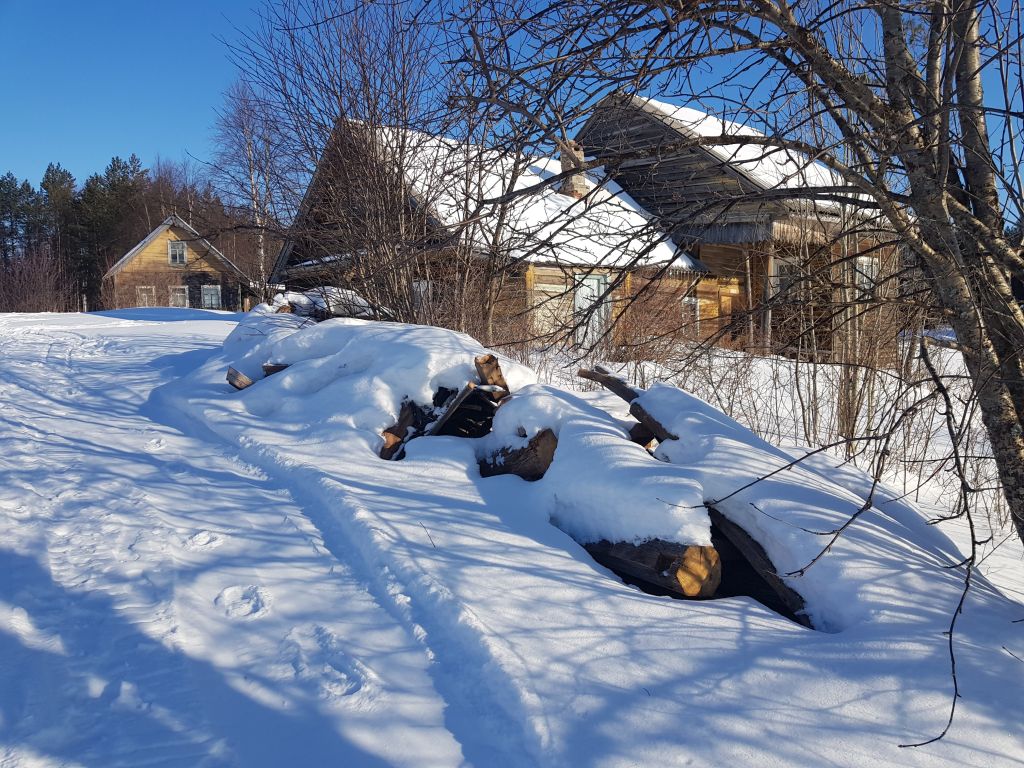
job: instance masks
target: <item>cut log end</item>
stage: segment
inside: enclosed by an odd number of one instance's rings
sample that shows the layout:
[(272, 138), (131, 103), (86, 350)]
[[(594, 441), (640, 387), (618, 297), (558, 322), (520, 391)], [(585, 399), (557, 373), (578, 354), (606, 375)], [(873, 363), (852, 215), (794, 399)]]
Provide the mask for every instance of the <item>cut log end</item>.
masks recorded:
[(685, 596), (693, 598), (709, 598), (715, 595), (721, 582), (722, 571), (720, 557), (715, 548), (711, 546), (688, 546), (676, 566), (674, 575)]
[(502, 372), (496, 356), (492, 354), (486, 354), (475, 358), (475, 367), (484, 390), (490, 395), (493, 400), (498, 401), (509, 395), (509, 387)]
[(604, 541), (583, 545), (594, 559), (629, 582), (655, 588), (681, 597), (700, 599), (713, 597), (718, 589), (721, 579), (721, 564), (716, 550), (712, 546), (686, 545), (655, 539), (638, 545), (622, 542), (615, 543)]
[(231, 386), (237, 390), (242, 390), (254, 384), (253, 380), (243, 373), (230, 366), (227, 371), (226, 380)]
[(386, 428), (382, 434), (384, 442), (379, 454), (381, 458), (388, 460), (400, 458), (404, 444), (413, 437), (423, 433), (427, 422), (428, 415), (426, 410), (411, 400), (405, 398), (401, 405), (398, 420), (393, 426)]
[(493, 456), (479, 462), (481, 477), (490, 477), (505, 474), (514, 474), (525, 480), (532, 481), (541, 479), (551, 465), (558, 442), (557, 437), (551, 429), (544, 429), (532, 438), (525, 447), (516, 449), (503, 449)]

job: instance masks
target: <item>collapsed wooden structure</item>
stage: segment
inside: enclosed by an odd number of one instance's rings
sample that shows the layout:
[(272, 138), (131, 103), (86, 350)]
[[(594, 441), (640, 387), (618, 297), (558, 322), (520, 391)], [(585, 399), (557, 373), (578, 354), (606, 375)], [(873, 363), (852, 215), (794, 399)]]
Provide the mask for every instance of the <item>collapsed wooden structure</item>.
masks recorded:
[[(709, 504), (707, 508), (712, 524), (712, 546), (652, 539), (639, 544), (605, 541), (581, 543), (594, 560), (645, 591), (697, 600), (746, 594), (799, 623), (811, 628), (802, 597), (782, 580), (762, 546), (740, 526)], [(402, 403), (396, 423), (382, 431), (383, 444), (378, 455), (384, 460), (401, 460), (411, 439), (430, 436), (481, 437), (491, 432), (495, 412), (513, 396), (496, 357), (491, 353), (474, 358), (478, 381), (469, 381), (459, 390), (440, 388), (428, 406), (406, 398)], [(549, 427), (533, 435), (524, 446), (503, 448), (477, 461), (482, 478), (512, 473), (530, 482), (542, 479), (552, 462), (558, 445), (557, 435)], [(629, 431), (630, 439), (652, 451), (657, 443), (679, 439), (638, 402), (643, 392), (603, 367), (579, 370), (580, 377), (600, 384), (629, 404), (629, 413), (637, 420)], [(256, 383), (239, 370), (229, 367), (226, 380), (239, 391)], [(283, 363), (263, 364), (264, 378), (289, 367)], [(525, 439), (528, 432), (520, 426), (518, 435)]]

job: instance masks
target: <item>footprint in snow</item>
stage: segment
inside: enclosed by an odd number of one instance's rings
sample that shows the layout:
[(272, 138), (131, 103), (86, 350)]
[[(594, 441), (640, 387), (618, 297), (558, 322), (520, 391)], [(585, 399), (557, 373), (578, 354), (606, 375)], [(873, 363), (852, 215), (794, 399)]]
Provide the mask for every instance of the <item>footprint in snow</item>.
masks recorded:
[(183, 545), (187, 550), (197, 551), (214, 549), (222, 545), (224, 542), (223, 538), (215, 533), (203, 530), (193, 534), (186, 539)]
[(157, 452), (161, 450), (165, 447), (165, 440), (161, 437), (156, 437), (151, 439), (146, 443), (145, 450), (151, 453)]
[(269, 593), (261, 587), (253, 585), (246, 586), (232, 586), (225, 589), (217, 596), (214, 602), (224, 613), (228, 617), (234, 619), (254, 619), (262, 616), (269, 612), (271, 601)]
[(280, 661), (290, 666), (292, 677), (315, 689), (319, 698), (330, 701), (353, 695), (362, 690), (373, 674), (368, 668), (344, 650), (338, 637), (325, 627), (317, 625), (312, 630), (293, 628), (282, 643)]

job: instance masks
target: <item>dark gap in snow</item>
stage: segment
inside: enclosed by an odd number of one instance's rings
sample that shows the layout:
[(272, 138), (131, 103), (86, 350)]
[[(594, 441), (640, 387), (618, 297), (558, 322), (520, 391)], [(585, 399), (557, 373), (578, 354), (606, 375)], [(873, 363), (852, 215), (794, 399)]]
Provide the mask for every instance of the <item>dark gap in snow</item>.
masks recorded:
[(810, 626), (805, 616), (796, 614), (750, 563), (735, 544), (726, 537), (718, 526), (713, 522), (711, 526), (712, 544), (718, 552), (721, 561), (722, 579), (713, 599), (743, 596), (750, 597), (776, 613), (803, 626)]

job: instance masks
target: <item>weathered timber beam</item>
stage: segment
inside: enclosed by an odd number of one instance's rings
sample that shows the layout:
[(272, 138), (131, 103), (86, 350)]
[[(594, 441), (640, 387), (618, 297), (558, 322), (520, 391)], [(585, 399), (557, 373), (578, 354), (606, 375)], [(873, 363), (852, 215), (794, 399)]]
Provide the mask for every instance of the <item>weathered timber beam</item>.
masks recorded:
[(651, 585), (688, 598), (712, 598), (721, 583), (721, 564), (717, 551), (711, 546), (686, 545), (655, 539), (638, 545), (622, 542), (602, 541), (583, 545), (590, 555), (600, 564), (622, 576)]
[(231, 386), (237, 390), (242, 390), (254, 384), (254, 381), (244, 374), (230, 366), (227, 371), (226, 380)]
[(647, 412), (636, 400), (644, 392), (631, 386), (622, 378), (599, 366), (595, 366), (594, 370), (582, 369), (578, 370), (578, 376), (599, 383), (631, 405), (628, 411), (660, 441), (679, 439), (676, 435), (667, 430), (661, 423)]
[(813, 626), (806, 614), (805, 602), (798, 592), (789, 587), (778, 574), (774, 565), (761, 545), (740, 526), (725, 516), (711, 505), (706, 505), (712, 522), (725, 538), (729, 540), (777, 596), (782, 603), (791, 613), (797, 622), (809, 628)]
[(552, 430), (547, 428), (534, 435), (524, 447), (515, 449), (505, 448), (494, 455), (479, 461), (481, 477), (489, 477), (506, 474), (514, 474), (528, 481), (534, 481), (542, 478), (552, 463), (557, 444), (557, 438)]
[(289, 364), (279, 363), (264, 363), (262, 366), (264, 376), (269, 376), (282, 371), (289, 367)]
[(582, 378), (598, 383), (621, 398), (629, 404), (642, 393), (631, 386), (623, 379), (598, 366), (593, 370), (579, 369), (577, 375)]

